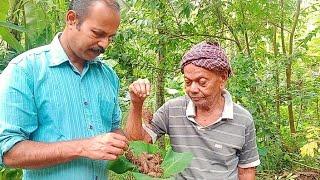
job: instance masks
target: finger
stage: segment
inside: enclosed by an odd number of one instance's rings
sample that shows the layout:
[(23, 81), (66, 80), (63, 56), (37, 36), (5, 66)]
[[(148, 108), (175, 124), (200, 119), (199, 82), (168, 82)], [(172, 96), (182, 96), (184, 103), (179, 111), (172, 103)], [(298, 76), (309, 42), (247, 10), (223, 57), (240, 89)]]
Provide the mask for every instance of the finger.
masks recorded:
[(136, 93), (134, 94), (140, 95), (141, 94), (141, 90), (140, 83), (138, 82), (134, 83), (133, 86), (134, 88), (133, 89)]
[(146, 92), (148, 96), (150, 95), (151, 85), (148, 79), (145, 79), (146, 87)]
[(112, 133), (112, 137), (117, 140), (124, 141), (122, 142), (128, 143), (129, 142), (126, 136), (124, 135), (126, 134)]
[(135, 87), (135, 83), (132, 83), (129, 87), (129, 92), (135, 94), (135, 95), (139, 95), (139, 93)]
[(121, 148), (116, 147), (112, 146), (108, 146), (107, 150), (106, 148), (106, 153), (118, 156), (123, 154), (124, 152), (125, 151)]
[(142, 79), (139, 81), (140, 91), (141, 89), (140, 94), (140, 95), (144, 97), (147, 95), (146, 88), (146, 83), (144, 79)]
[(117, 156), (112, 154), (108, 154), (102, 159), (105, 160), (115, 160), (119, 157)]
[(123, 149), (127, 149), (128, 147), (128, 140), (125, 138), (124, 140), (122, 136), (121, 139), (122, 140), (116, 139), (120, 137), (113, 137), (113, 139), (112, 139), (107, 143), (115, 147)]

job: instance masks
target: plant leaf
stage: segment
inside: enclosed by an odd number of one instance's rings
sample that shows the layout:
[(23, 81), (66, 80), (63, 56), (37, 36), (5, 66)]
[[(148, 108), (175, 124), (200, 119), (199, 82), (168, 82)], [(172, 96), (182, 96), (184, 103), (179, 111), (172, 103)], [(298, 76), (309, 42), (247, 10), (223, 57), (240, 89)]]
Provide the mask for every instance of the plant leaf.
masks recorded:
[(142, 141), (132, 141), (129, 146), (129, 147), (133, 153), (134, 155), (138, 155), (138, 157), (141, 153), (146, 152), (150, 154), (152, 154), (160, 152), (156, 145), (146, 143)]
[(174, 180), (174, 179), (173, 177), (167, 178), (154, 178), (142, 173), (134, 172), (132, 173), (135, 178), (135, 179), (140, 180)]
[(1, 21), (0, 19), (0, 26), (16, 30), (22, 32), (27, 32), (27, 29), (25, 27), (16, 25), (12, 23), (4, 21)]
[(117, 160), (111, 161), (108, 162), (107, 169), (112, 171), (118, 174), (122, 174), (128, 171), (138, 171), (136, 166), (127, 160), (124, 156), (120, 156)]
[(181, 172), (189, 165), (192, 160), (193, 156), (192, 153), (178, 153), (173, 151), (172, 148), (170, 148), (167, 153), (161, 166), (163, 169), (164, 170), (163, 177), (167, 178)]
[(24, 49), (23, 47), (15, 37), (9, 32), (7, 28), (1, 27), (0, 28), (0, 35), (4, 41), (5, 40), (8, 44), (8, 45), (15, 49), (18, 53), (22, 52)]
[(9, 8), (9, 4), (8, 0), (0, 0), (0, 20), (4, 20), (6, 19)]

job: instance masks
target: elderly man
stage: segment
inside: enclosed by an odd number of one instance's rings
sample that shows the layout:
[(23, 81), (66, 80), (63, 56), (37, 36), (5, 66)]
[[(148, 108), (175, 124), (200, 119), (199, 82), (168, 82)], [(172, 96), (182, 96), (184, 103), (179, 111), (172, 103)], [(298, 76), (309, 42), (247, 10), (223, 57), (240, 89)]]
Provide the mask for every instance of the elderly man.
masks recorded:
[(63, 32), (56, 35), (51, 44), (27, 51), (12, 60), (1, 75), (0, 85), (0, 165), (23, 168), (23, 179), (36, 180), (40, 179), (45, 180), (88, 180), (107, 179), (106, 166), (107, 160), (114, 160), (126, 150), (128, 141), (125, 136), (114, 132), (118, 129), (120, 118), (120, 110), (118, 101), (119, 81), (114, 71), (100, 60), (97, 56), (103, 53), (117, 31), (120, 21), (119, 5), (114, 0), (75, 0), (70, 3), (70, 8), (66, 14), (66, 26)]
[(255, 178), (255, 167), (260, 164), (256, 143), (254, 122), (250, 113), (242, 107), (232, 102), (231, 96), (225, 88), (226, 82), (231, 73), (231, 69), (224, 51), (216, 43), (203, 42), (195, 46), (184, 55), (181, 64), (181, 71), (184, 75), (186, 96), (176, 98), (168, 101), (155, 113), (151, 122), (145, 126), (142, 126), (141, 117), (141, 109), (145, 98), (149, 95), (150, 87), (148, 80), (140, 79), (131, 84), (129, 88), (131, 96), (131, 106), (126, 129), (128, 138), (132, 140), (144, 140), (148, 142), (155, 142), (156, 139), (165, 134), (169, 135), (172, 148), (178, 152), (193, 152), (194, 158), (190, 166), (183, 172), (177, 176), (177, 179), (237, 179), (246, 180)]

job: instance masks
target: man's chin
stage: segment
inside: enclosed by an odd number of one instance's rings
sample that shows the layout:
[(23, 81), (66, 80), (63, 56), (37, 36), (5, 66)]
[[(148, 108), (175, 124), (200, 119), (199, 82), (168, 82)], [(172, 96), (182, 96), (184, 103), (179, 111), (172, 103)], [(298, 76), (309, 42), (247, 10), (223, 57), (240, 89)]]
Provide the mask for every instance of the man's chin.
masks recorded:
[(204, 101), (193, 101), (193, 102), (195, 106), (196, 107), (202, 109), (210, 109), (210, 107), (208, 103)]
[(92, 61), (96, 59), (100, 54), (99, 55), (93, 54), (92, 55), (88, 55), (86, 58), (87, 61)]

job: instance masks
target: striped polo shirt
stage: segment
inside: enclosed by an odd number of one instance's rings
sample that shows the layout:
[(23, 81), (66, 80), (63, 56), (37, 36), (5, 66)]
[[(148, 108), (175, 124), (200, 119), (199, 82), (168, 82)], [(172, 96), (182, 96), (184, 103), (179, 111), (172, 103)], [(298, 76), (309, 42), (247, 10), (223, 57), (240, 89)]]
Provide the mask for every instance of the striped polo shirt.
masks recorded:
[(238, 179), (238, 167), (246, 168), (250, 167), (254, 167), (260, 164), (259, 156), (257, 149), (254, 123), (251, 114), (241, 106), (232, 102), (231, 96), (226, 90), (222, 92), (225, 98), (225, 103), (222, 115), (218, 120), (211, 124), (204, 127), (198, 124), (195, 119), (196, 114), (194, 105), (188, 96), (179, 97), (168, 101), (155, 113), (152, 122), (144, 127), (154, 141), (161, 136), (165, 134), (169, 135), (171, 144), (174, 151), (179, 152), (190, 152), (195, 156), (188, 168), (187, 168), (175, 178), (180, 179), (220, 179)]

